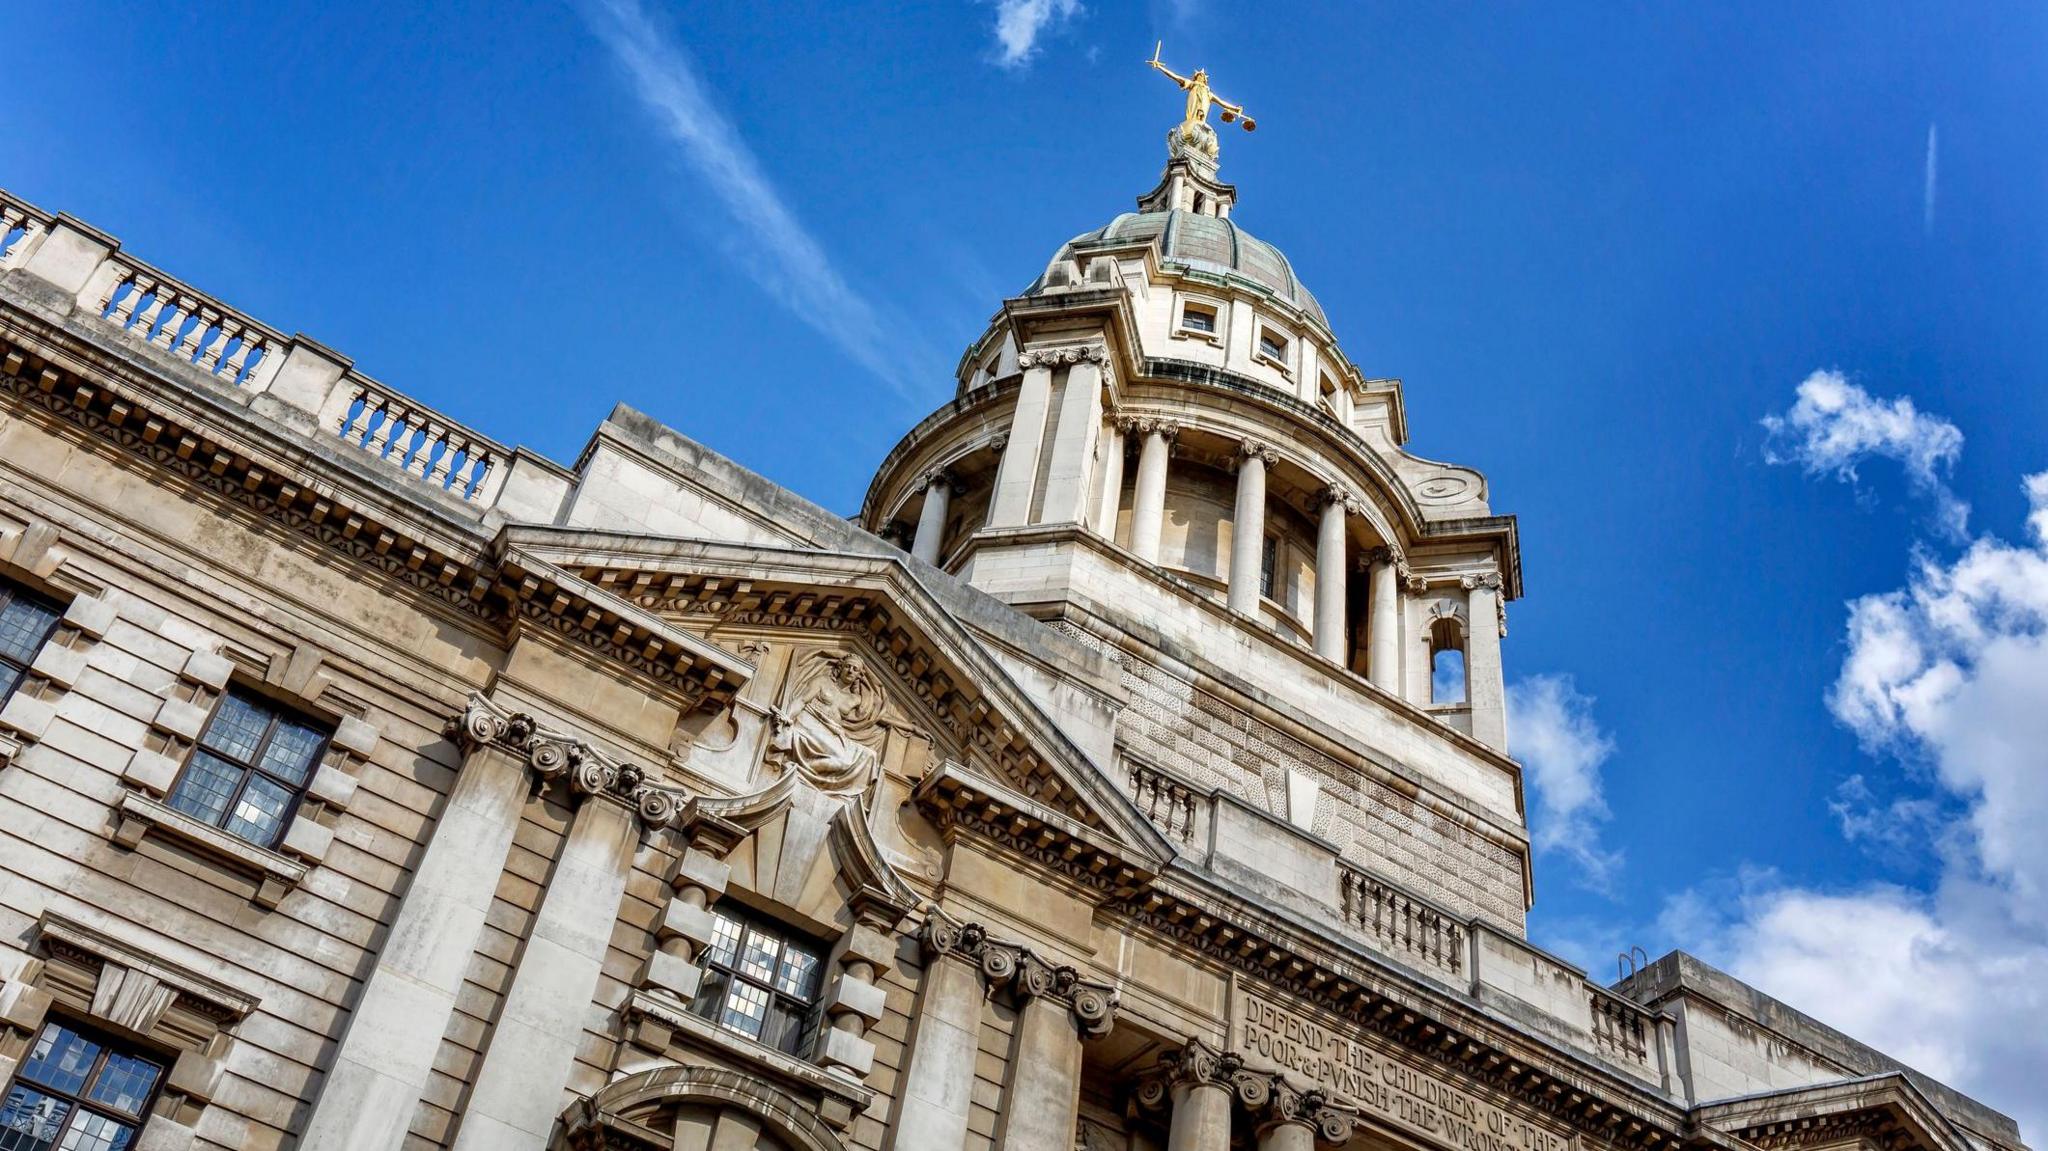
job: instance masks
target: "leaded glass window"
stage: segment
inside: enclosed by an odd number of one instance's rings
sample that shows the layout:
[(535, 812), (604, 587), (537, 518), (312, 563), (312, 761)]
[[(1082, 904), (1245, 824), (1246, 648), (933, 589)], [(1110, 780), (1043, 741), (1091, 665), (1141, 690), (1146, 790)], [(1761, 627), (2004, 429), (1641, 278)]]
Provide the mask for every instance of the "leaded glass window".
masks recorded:
[(170, 806), (260, 846), (271, 847), (278, 841), (327, 743), (326, 730), (251, 693), (232, 688), (224, 694), (168, 799)]
[(26, 676), (28, 668), (55, 630), (62, 615), (61, 608), (11, 583), (0, 582), (0, 705), (4, 703)]
[(134, 1142), (164, 1069), (158, 1060), (55, 1020), (44, 1025), (0, 1107), (0, 1151), (125, 1151)]
[(689, 1009), (727, 1029), (762, 1042), (790, 1054), (801, 1054), (816, 1026), (822, 966), (820, 949), (779, 927), (732, 908), (714, 908), (713, 938), (703, 954), (704, 979)]

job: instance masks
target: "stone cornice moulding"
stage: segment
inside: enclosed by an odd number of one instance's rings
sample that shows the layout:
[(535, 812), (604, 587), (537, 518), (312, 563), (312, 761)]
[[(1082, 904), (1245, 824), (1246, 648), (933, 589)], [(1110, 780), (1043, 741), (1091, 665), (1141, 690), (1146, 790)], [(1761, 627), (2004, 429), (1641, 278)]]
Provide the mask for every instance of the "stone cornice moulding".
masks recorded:
[[(71, 330), (25, 332), (20, 309), (0, 306), (0, 393), (10, 393), (28, 408), (42, 410), (224, 499), (423, 592), (457, 613), (502, 631), (518, 616), (541, 620), (595, 649), (676, 688), (705, 706), (721, 706), (736, 693), (746, 676), (699, 645), (671, 642), (604, 597), (576, 591), (534, 604), (517, 595), (524, 583), (506, 581), (495, 536), (501, 522), (493, 511), (441, 507), (450, 497), (382, 475), (354, 479), (362, 453), (338, 438), (291, 434), (256, 409), (264, 399), (214, 385), (219, 397), (136, 371), (127, 361), (106, 358), (93, 343), (70, 348), (110, 380), (84, 378), (73, 359), (31, 349), (44, 341), (80, 341)], [(456, 522), (461, 509), (476, 517), (473, 522)], [(648, 641), (659, 638), (663, 644), (647, 656)]]
[(1113, 1028), (1119, 1003), (1114, 989), (1109, 984), (1083, 979), (1075, 966), (1047, 962), (1024, 944), (994, 939), (981, 924), (959, 922), (935, 906), (930, 908), (920, 929), (920, 942), (927, 961), (942, 955), (955, 955), (976, 965), (990, 992), (1005, 988), (1021, 1000), (1046, 997), (1066, 1006), (1080, 1039), (1093, 1039), (1108, 1035)]
[(958, 762), (948, 761), (932, 768), (913, 788), (911, 798), (948, 834), (967, 831), (1051, 870), (1100, 899), (1122, 898), (1139, 892), (1159, 872), (1156, 861), (1133, 857), (1124, 847), (1094, 829), (1073, 820), (1016, 791), (970, 773)]

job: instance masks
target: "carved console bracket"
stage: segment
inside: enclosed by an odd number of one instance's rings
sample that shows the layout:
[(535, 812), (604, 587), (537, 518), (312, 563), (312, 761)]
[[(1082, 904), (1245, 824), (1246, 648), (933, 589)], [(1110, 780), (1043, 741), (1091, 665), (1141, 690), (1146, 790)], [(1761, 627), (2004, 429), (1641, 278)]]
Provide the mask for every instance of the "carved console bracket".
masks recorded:
[(927, 959), (950, 953), (977, 965), (990, 992), (1007, 989), (1021, 1000), (1048, 996), (1066, 1005), (1077, 1030), (1083, 1040), (1104, 1037), (1113, 1029), (1118, 1001), (1113, 989), (1106, 984), (1082, 979), (1076, 967), (1048, 963), (1022, 944), (996, 940), (979, 924), (959, 923), (932, 907), (921, 930), (921, 943)]

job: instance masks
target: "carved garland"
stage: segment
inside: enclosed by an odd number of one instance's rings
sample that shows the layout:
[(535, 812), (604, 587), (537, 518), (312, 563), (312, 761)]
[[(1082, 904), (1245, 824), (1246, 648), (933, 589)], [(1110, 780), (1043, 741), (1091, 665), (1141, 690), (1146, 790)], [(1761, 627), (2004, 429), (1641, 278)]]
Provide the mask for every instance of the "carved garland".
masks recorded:
[(531, 715), (507, 711), (481, 695), (473, 695), (465, 709), (451, 725), (452, 733), (467, 751), (486, 746), (495, 746), (524, 757), (530, 769), (545, 782), (564, 781), (574, 796), (605, 796), (634, 808), (641, 822), (651, 830), (675, 824), (692, 802), (686, 792), (650, 782), (641, 767), (616, 760), (574, 735), (545, 727)]
[(1074, 966), (1049, 964), (1022, 944), (994, 940), (981, 924), (956, 922), (934, 909), (921, 928), (920, 939), (927, 959), (952, 954), (976, 964), (991, 991), (1007, 988), (1022, 1001), (1043, 996), (1065, 1004), (1082, 1039), (1105, 1037), (1113, 1028), (1118, 1001), (1113, 989), (1106, 984), (1082, 979)]

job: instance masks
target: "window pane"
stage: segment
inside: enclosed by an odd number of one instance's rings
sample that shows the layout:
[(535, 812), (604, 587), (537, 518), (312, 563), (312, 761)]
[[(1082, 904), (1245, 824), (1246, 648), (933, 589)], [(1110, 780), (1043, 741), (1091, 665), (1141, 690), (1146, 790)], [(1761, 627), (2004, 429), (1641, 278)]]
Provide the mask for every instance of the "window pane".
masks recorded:
[(125, 1151), (134, 1136), (134, 1129), (127, 1125), (88, 1111), (79, 1116), (61, 1145), (60, 1151)]
[(775, 980), (775, 989), (808, 1001), (815, 996), (820, 964), (817, 956), (792, 944), (785, 944), (781, 966)]
[(265, 770), (293, 784), (303, 783), (315, 756), (324, 742), (324, 736), (318, 731), (291, 720), (281, 720), (263, 754), (260, 765)]
[(705, 967), (697, 993), (688, 1004), (689, 1011), (701, 1018), (718, 1022), (722, 1016), (726, 988), (731, 978), (725, 971), (714, 967)]
[(763, 1042), (783, 1052), (794, 1055), (802, 1054), (802, 1047), (807, 1031), (807, 1012), (785, 1001), (779, 1001), (770, 1004), (768, 1017), (761, 1037)]
[(45, 1026), (21, 1073), (24, 1078), (68, 1094), (76, 1094), (83, 1086), (100, 1051), (100, 1046), (60, 1024), (50, 1023)]
[(765, 935), (756, 929), (750, 928), (746, 931), (745, 942), (737, 968), (742, 974), (765, 981), (771, 980), (775, 975), (781, 948), (781, 941)]
[(63, 1122), (73, 1106), (70, 1102), (54, 1098), (19, 1083), (8, 1092), (4, 1105), (0, 1105), (0, 1151), (44, 1151), (52, 1145)]
[(11, 693), (22, 677), (21, 670), (6, 662), (0, 660), (0, 700), (5, 700)]
[(232, 692), (224, 697), (202, 737), (202, 743), (236, 759), (248, 762), (253, 760), (259, 743), (270, 720), (269, 711), (240, 694)]
[(58, 613), (43, 605), (16, 595), (0, 608), (0, 655), (25, 664), (32, 661), (57, 620)]
[(1183, 326), (1188, 329), (1205, 333), (1213, 332), (1215, 324), (1214, 314), (1201, 309), (1190, 307), (1184, 311)]
[(292, 793), (283, 786), (265, 777), (259, 775), (252, 777), (235, 807), (233, 815), (225, 825), (226, 830), (251, 842), (266, 846), (275, 841), (283, 823), (284, 812), (291, 802)]
[(206, 752), (195, 750), (185, 771), (168, 800), (170, 806), (212, 824), (220, 824), (244, 773), (242, 769), (229, 764)]
[(143, 1105), (153, 1089), (161, 1069), (156, 1063), (118, 1052), (110, 1052), (99, 1074), (85, 1095), (90, 1101), (108, 1106), (127, 1115), (139, 1116)]
[(714, 913), (714, 933), (705, 958), (710, 962), (731, 967), (735, 962), (741, 931), (740, 925), (730, 917), (721, 913)]
[(728, 1028), (755, 1038), (760, 1037), (766, 1014), (769, 995), (765, 989), (740, 981), (734, 981), (727, 994), (721, 1023)]

